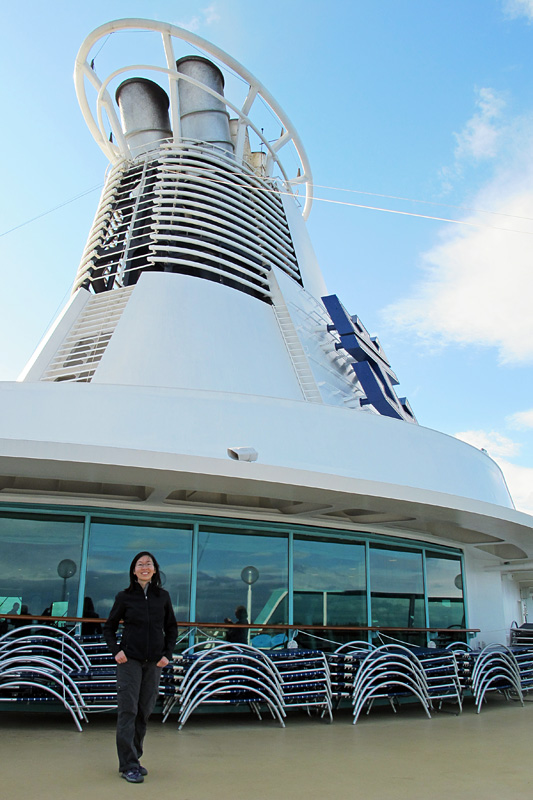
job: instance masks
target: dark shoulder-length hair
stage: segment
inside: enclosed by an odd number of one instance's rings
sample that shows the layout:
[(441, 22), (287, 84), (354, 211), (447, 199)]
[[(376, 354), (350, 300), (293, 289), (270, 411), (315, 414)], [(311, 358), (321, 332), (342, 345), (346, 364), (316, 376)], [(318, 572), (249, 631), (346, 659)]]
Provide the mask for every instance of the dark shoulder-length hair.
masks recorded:
[(155, 568), (155, 572), (151, 580), (150, 584), (156, 591), (158, 594), (162, 584), (159, 565), (154, 555), (148, 551), (141, 551), (134, 556), (130, 565), (129, 572), (130, 581), (129, 585), (124, 591), (133, 591), (138, 581), (134, 571), (138, 560), (142, 557), (145, 556), (151, 559)]

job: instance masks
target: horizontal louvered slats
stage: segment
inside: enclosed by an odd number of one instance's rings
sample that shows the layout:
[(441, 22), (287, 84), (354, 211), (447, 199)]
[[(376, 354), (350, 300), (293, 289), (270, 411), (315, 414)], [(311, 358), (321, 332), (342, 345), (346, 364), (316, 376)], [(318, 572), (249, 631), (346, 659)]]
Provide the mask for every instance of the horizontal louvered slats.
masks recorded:
[(88, 300), (82, 313), (40, 379), (44, 381), (90, 382), (117, 325), (132, 291), (132, 287), (93, 296)]
[(274, 182), (260, 178), (250, 169), (237, 164), (232, 158), (199, 143), (177, 145), (166, 142), (151, 160), (122, 163), (110, 172), (74, 287), (85, 286), (98, 294), (135, 283), (143, 269), (183, 273), (224, 283), (266, 301), (271, 302), (268, 274), (274, 265), (301, 284), (301, 278), (284, 210)]

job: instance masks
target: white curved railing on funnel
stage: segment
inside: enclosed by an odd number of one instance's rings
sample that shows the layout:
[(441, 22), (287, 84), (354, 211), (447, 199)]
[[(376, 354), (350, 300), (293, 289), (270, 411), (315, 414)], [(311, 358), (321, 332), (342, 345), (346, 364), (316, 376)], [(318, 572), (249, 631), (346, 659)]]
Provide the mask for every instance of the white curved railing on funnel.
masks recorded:
[[(154, 72), (167, 77), (169, 82), (170, 114), (176, 144), (181, 140), (181, 131), (177, 85), (180, 80), (200, 87), (209, 94), (220, 100), (237, 115), (239, 126), (236, 143), (236, 158), (240, 163), (243, 157), (246, 128), (252, 129), (267, 151), (267, 170), (271, 170), (276, 163), (290, 192), (295, 185), (302, 185), (305, 190), (304, 220), (309, 216), (312, 203), (312, 173), (305, 149), (296, 129), (287, 115), (263, 84), (236, 60), (219, 48), (193, 33), (168, 23), (143, 19), (123, 19), (113, 21), (100, 26), (87, 37), (81, 46), (76, 59), (74, 77), (77, 97), (85, 120), (96, 142), (113, 163), (132, 156), (119, 121), (116, 106), (109, 93), (108, 86), (112, 79), (128, 72)], [(125, 30), (155, 31), (161, 34), (166, 68), (143, 64), (134, 64), (115, 70), (103, 82), (96, 74), (90, 52), (97, 42), (115, 32)], [(249, 86), (243, 103), (238, 107), (212, 89), (177, 71), (173, 40), (180, 40), (190, 43), (218, 61)], [(260, 124), (256, 126), (250, 116), (253, 107), (257, 100), (261, 100), (277, 119), (281, 132), (276, 141), (270, 143), (264, 135)], [(291, 141), (294, 146), (299, 164), (294, 178), (289, 177), (278, 154)], [(96, 114), (91, 110), (86, 91), (86, 80), (96, 92)], [(104, 124), (104, 113), (108, 120), (116, 143), (109, 140), (109, 133)]]

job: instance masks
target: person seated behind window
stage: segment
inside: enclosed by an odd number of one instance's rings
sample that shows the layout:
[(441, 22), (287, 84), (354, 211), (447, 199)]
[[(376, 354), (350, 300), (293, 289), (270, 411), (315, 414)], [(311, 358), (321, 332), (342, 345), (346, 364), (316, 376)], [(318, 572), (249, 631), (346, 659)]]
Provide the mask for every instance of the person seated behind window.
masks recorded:
[[(13, 628), (23, 627), (27, 625), (32, 621), (25, 619), (11, 620)], [(28, 607), (26, 604), (22, 604), (20, 608), (20, 615), (26, 616), (30, 613)]]
[[(228, 628), (226, 631), (226, 641), (233, 643), (247, 644), (248, 640), (248, 630), (243, 628)], [(235, 624), (248, 624), (247, 610), (245, 606), (239, 605), (235, 610), (236, 619)], [(225, 622), (233, 624), (229, 618), (226, 618)]]
[[(86, 596), (84, 599), (84, 603), (82, 616), (85, 618), (94, 619), (99, 619), (98, 615), (95, 609), (93, 601), (91, 597)], [(102, 627), (101, 623), (89, 622), (83, 622), (81, 626), (81, 635), (99, 635), (102, 631)]]

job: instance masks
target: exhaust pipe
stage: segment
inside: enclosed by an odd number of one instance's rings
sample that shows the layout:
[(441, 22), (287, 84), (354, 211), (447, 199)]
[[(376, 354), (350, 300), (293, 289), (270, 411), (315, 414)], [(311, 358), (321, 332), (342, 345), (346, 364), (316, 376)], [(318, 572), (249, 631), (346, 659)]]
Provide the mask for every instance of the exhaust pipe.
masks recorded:
[[(230, 133), (229, 118), (225, 103), (202, 89), (183, 80), (179, 80), (178, 85), (180, 112), (181, 130), (182, 138), (194, 139), (215, 145), (233, 155), (234, 148)], [(219, 94), (224, 95), (224, 77), (218, 67), (206, 58), (192, 55), (181, 58), (176, 63), (178, 72), (199, 81)]]
[(138, 77), (125, 80), (116, 90), (116, 100), (120, 109), (122, 127), (133, 157), (158, 148), (162, 140), (167, 140), (172, 137), (172, 133), (168, 114), (169, 100), (167, 93), (157, 84), (150, 80)]

